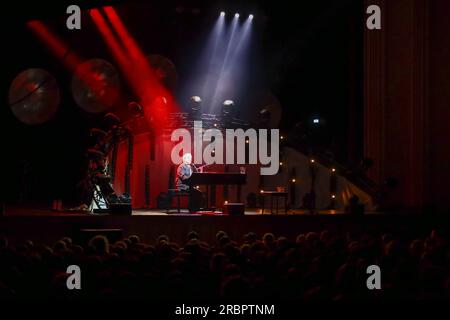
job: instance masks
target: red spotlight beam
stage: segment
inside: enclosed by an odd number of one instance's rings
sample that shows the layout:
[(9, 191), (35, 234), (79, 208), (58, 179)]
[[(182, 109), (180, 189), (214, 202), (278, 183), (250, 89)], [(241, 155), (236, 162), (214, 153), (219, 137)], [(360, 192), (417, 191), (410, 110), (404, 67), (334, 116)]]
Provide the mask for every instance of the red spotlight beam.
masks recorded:
[(125, 54), (119, 44), (117, 40), (107, 24), (105, 19), (100, 12), (99, 9), (90, 9), (89, 13), (97, 28), (104, 39), (114, 57), (118, 62), (120, 67), (125, 70), (129, 68), (130, 64)]
[(76, 74), (78, 78), (82, 80), (93, 92), (101, 96), (102, 87), (100, 87), (100, 82), (98, 81), (89, 74), (87, 70), (76, 68), (81, 64), (82, 60), (75, 52), (71, 51), (70, 47), (41, 21), (37, 20), (27, 22), (27, 25), (36, 36), (49, 48), (53, 55), (60, 60), (69, 72)]
[(139, 46), (130, 34), (113, 7), (109, 6), (104, 7), (104, 11), (111, 24), (118, 36), (124, 47), (127, 48), (128, 54), (132, 61), (136, 72), (140, 75), (141, 97), (151, 102), (159, 96), (165, 97), (168, 93), (162, 85), (160, 84), (146, 58)]
[(103, 9), (107, 17), (111, 23), (123, 44), (127, 50), (131, 58), (136, 59), (142, 59), (144, 56), (138, 45), (134, 39), (130, 34), (115, 10), (112, 6), (107, 6), (103, 8)]
[(118, 36), (124, 48), (126, 48), (129, 59), (132, 65), (130, 69), (125, 71), (131, 72), (134, 77), (127, 77), (133, 82), (129, 85), (137, 90), (135, 90), (143, 106), (146, 117), (153, 125), (153, 127), (162, 128), (167, 120), (168, 113), (177, 109), (173, 98), (169, 92), (160, 82), (139, 46), (129, 32), (113, 7), (107, 6), (104, 11), (115, 32)]
[(142, 94), (140, 86), (140, 72), (137, 72), (134, 67), (134, 63), (133, 63), (119, 43), (118, 39), (111, 29), (107, 22), (105, 18), (102, 14), (99, 9), (90, 9), (89, 13), (92, 19), (98, 30), (102, 36), (107, 45), (126, 79), (135, 95), (136, 95), (140, 98)]
[(76, 68), (80, 63), (81, 61), (77, 55), (71, 51), (70, 47), (44, 24), (43, 22), (36, 20), (27, 22), (27, 25), (36, 36), (44, 43), (48, 46), (53, 55), (55, 55), (64, 65), (69, 71), (74, 72)]

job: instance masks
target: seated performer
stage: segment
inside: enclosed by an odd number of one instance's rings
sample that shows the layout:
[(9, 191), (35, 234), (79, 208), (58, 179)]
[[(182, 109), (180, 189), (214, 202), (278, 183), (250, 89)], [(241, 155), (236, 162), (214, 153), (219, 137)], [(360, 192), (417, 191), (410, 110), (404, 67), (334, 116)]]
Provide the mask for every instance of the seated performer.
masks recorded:
[(185, 153), (182, 158), (183, 162), (178, 166), (176, 175), (176, 179), (175, 184), (177, 189), (181, 191), (189, 191), (189, 211), (195, 211), (200, 209), (202, 200), (202, 193), (197, 189), (186, 184), (186, 180), (190, 178), (193, 172), (199, 172), (195, 165), (192, 164), (192, 155), (189, 153)]

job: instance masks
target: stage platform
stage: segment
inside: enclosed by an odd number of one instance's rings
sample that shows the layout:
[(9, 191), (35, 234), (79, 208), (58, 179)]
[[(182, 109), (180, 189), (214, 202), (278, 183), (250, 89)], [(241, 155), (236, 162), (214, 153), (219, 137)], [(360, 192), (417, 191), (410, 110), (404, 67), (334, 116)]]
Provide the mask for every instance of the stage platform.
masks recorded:
[(187, 233), (193, 230), (199, 233), (201, 238), (207, 241), (214, 241), (216, 233), (221, 230), (227, 232), (233, 240), (241, 242), (243, 235), (251, 231), (260, 236), (267, 232), (271, 232), (278, 236), (285, 236), (293, 240), (299, 234), (306, 232), (326, 230), (344, 232), (371, 232), (377, 230), (380, 225), (384, 230), (407, 229), (414, 233), (421, 234), (433, 228), (441, 229), (450, 226), (448, 215), (442, 215), (395, 213), (368, 213), (359, 216), (346, 214), (340, 211), (324, 210), (312, 215), (305, 210), (291, 210), (287, 213), (271, 214), (266, 213), (262, 215), (260, 209), (247, 209), (244, 216), (229, 216), (218, 213), (190, 214), (186, 212), (168, 214), (160, 210), (133, 210), (132, 216), (104, 215), (89, 214), (20, 207), (7, 207), (0, 219), (0, 234), (5, 234), (12, 243), (16, 243), (28, 240), (50, 244), (64, 236), (69, 236), (77, 240), (81, 229), (120, 229), (123, 236), (137, 234), (146, 242), (153, 243), (160, 234), (167, 234), (171, 240), (181, 243), (185, 241)]
[[(58, 211), (45, 208), (11, 206), (5, 208), (4, 216), (9, 216), (87, 216), (110, 216), (103, 214), (91, 214), (78, 212), (67, 210), (62, 210)], [(191, 213), (185, 209), (180, 210), (180, 214), (175, 210), (168, 211), (157, 209), (133, 209), (132, 216), (201, 216), (208, 215), (221, 216), (222, 212), (218, 210), (214, 212), (210, 211), (202, 211), (195, 213)], [(266, 208), (263, 215), (312, 215), (308, 210), (300, 209), (291, 209), (286, 213), (283, 208), (276, 212), (270, 213), (270, 211)], [(259, 208), (245, 208), (245, 216), (261, 216), (263, 211)], [(316, 214), (321, 215), (330, 215), (343, 214), (346, 212), (339, 210), (318, 210)], [(367, 214), (372, 214), (375, 212), (371, 212)]]

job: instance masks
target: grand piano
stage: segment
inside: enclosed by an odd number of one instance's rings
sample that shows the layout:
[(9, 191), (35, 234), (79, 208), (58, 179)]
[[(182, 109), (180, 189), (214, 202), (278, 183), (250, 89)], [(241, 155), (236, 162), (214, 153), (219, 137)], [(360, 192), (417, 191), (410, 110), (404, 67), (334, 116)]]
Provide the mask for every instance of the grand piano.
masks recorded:
[(185, 179), (185, 183), (189, 185), (191, 188), (202, 185), (206, 186), (206, 209), (216, 209), (215, 200), (215, 185), (222, 185), (226, 186), (231, 185), (237, 185), (238, 187), (236, 191), (237, 193), (236, 198), (239, 203), (241, 200), (241, 187), (239, 186), (246, 184), (247, 180), (247, 177), (245, 173), (212, 172), (194, 172), (189, 179)]

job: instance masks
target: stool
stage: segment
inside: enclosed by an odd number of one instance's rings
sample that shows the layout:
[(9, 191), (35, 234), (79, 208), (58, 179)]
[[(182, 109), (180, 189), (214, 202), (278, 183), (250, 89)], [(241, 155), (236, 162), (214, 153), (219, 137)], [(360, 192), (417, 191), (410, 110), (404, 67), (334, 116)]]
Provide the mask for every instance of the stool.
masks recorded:
[(182, 196), (183, 197), (187, 197), (188, 199), (190, 195), (188, 191), (176, 189), (169, 189), (168, 192), (168, 198), (167, 202), (166, 213), (169, 213), (171, 206), (173, 197), (176, 197), (177, 201), (177, 212), (180, 213), (181, 209), (181, 205), (180, 205)]

